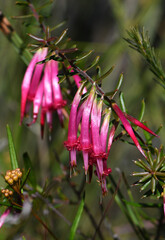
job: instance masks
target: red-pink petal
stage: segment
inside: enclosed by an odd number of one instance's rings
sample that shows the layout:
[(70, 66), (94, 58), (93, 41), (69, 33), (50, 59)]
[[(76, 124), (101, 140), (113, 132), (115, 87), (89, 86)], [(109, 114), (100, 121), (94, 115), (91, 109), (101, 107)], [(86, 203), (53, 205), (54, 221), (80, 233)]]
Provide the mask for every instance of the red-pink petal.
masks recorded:
[(116, 125), (113, 125), (110, 131), (108, 142), (107, 156), (109, 156), (110, 149), (112, 144), (116, 129), (118, 125), (119, 124), (114, 124)]
[(5, 210), (5, 212), (1, 215), (0, 220), (0, 229), (2, 227), (5, 222), (5, 220), (9, 214), (10, 213), (10, 209), (9, 208)]
[(101, 141), (103, 152), (106, 152), (107, 138), (109, 127), (109, 123), (111, 114), (111, 110), (109, 109), (104, 118), (101, 128), (101, 134), (100, 132)]
[(52, 86), (51, 77), (52, 79), (51, 71), (51, 67), (50, 62), (51, 61), (47, 62), (45, 67), (44, 74), (44, 90), (45, 102), (45, 106), (46, 110), (51, 109), (53, 105), (53, 100), (52, 95), (53, 97), (52, 90)]
[(84, 109), (82, 117), (81, 132), (80, 142), (82, 146), (82, 150), (84, 148), (88, 148), (90, 144), (90, 136), (89, 131), (90, 133), (89, 123), (90, 123), (89, 121), (92, 107), (95, 93), (96, 89), (95, 91), (95, 86), (93, 87), (92, 88), (87, 100), (86, 107)]
[(62, 95), (59, 83), (59, 80), (57, 75), (58, 73), (58, 62), (53, 60), (50, 60), (51, 67), (52, 77), (52, 84), (53, 94), (53, 98), (54, 102), (53, 103), (53, 107), (56, 109), (64, 107), (66, 105), (66, 101), (64, 101)]
[(20, 123), (22, 123), (24, 117), (25, 111), (26, 103), (28, 96), (29, 91), (32, 78), (35, 67), (37, 62), (43, 60), (42, 57), (42, 55), (43, 49), (39, 49), (34, 55), (28, 67), (27, 68), (27, 69), (24, 76), (21, 88), (21, 118)]
[(81, 94), (83, 86), (81, 86), (78, 90), (73, 100), (71, 109), (70, 114), (69, 120), (68, 133), (68, 142), (73, 142), (77, 141), (77, 109), (80, 102), (82, 93)]
[(142, 123), (138, 120), (131, 116), (126, 113), (124, 113), (125, 117), (130, 121), (141, 128), (153, 135), (157, 137), (159, 137), (159, 136), (155, 134), (155, 133)]
[(112, 107), (120, 119), (124, 126), (124, 127), (132, 139), (136, 146), (145, 158), (147, 158), (137, 139), (130, 124), (126, 118), (124, 114), (121, 110), (116, 103), (112, 103)]
[(44, 85), (43, 78), (42, 81), (40, 83), (35, 96), (33, 103), (33, 122), (35, 122), (37, 118), (39, 111), (42, 101), (43, 97)]
[[(44, 67), (44, 63), (42, 64), (36, 64), (35, 71), (34, 71), (30, 86), (29, 92), (28, 95), (28, 99), (32, 101), (33, 101), (34, 97), (35, 97), (36, 93), (39, 83), (40, 79), (41, 79), (41, 75)], [(39, 56), (38, 61), (40, 61), (44, 60), (47, 54), (47, 48), (43, 48), (42, 51), (41, 55)]]

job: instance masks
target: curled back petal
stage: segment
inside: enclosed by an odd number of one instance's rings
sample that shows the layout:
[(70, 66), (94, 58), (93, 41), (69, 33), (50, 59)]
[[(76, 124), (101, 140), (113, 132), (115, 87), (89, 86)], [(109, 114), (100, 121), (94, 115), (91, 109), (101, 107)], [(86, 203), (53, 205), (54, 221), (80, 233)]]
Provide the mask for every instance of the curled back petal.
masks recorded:
[(123, 124), (125, 129), (128, 133), (132, 139), (138, 149), (142, 154), (145, 158), (147, 158), (137, 139), (130, 124), (126, 118), (124, 114), (115, 102), (113, 102), (112, 105), (113, 110), (114, 110), (120, 119)]
[(157, 137), (159, 137), (159, 136), (155, 134), (155, 133), (142, 123), (138, 120), (135, 118), (131, 116), (126, 113), (124, 113), (125, 117), (130, 121), (141, 128), (153, 135)]

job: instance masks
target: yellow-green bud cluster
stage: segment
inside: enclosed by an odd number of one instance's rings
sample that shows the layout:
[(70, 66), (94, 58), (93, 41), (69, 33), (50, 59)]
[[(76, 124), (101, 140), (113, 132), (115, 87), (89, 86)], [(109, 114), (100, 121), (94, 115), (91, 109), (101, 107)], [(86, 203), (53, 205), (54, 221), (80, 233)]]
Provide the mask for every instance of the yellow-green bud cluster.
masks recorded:
[(13, 195), (13, 191), (12, 191), (8, 189), (3, 189), (2, 188), (1, 193), (7, 198)]
[(6, 173), (5, 177), (6, 183), (7, 181), (9, 185), (13, 185), (14, 183), (18, 182), (18, 181), (22, 176), (22, 171), (21, 173), (20, 168), (18, 168), (14, 170), (8, 170)]

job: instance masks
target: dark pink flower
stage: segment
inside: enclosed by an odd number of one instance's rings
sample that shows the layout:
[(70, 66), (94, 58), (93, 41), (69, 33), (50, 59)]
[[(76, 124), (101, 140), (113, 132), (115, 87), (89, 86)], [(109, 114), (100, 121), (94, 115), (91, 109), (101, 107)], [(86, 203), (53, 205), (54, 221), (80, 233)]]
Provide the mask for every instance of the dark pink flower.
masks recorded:
[[(102, 124), (102, 115), (103, 97), (97, 104), (96, 88), (94, 84), (91, 90), (89, 96), (80, 106), (80, 102), (82, 93), (82, 88), (79, 89), (76, 94), (72, 104), (69, 121), (68, 136), (68, 140), (64, 144), (70, 152), (70, 163), (71, 167), (76, 166), (76, 152), (81, 151), (83, 155), (84, 162), (84, 166), (85, 174), (89, 173), (89, 183), (91, 180), (93, 170), (93, 166), (95, 166), (96, 170), (95, 172), (100, 182), (103, 194), (107, 193), (106, 182), (106, 176), (111, 172), (111, 168), (107, 168), (108, 151), (107, 144), (109, 125), (111, 112), (108, 108)], [(80, 129), (80, 135), (81, 136), (77, 137), (78, 133), (78, 126), (80, 126), (79, 131)], [(110, 132), (110, 137), (112, 140), (115, 132), (113, 129), (113, 137)]]
[(77, 118), (77, 111), (81, 98), (83, 86), (83, 84), (78, 90), (73, 100), (71, 109), (70, 114), (68, 130), (68, 140), (64, 142), (64, 144), (70, 153), (70, 163), (71, 167), (73, 167), (77, 165), (76, 159), (76, 155), (78, 143), (77, 134), (78, 127)]
[(58, 62), (51, 60), (46, 63), (38, 64), (37, 63), (45, 59), (47, 52), (47, 48), (42, 48), (37, 51), (29, 65), (25, 73), (22, 85), (21, 111), (21, 122), (26, 114), (29, 112), (30, 106), (32, 103), (33, 107), (33, 121), (29, 125), (33, 124), (37, 119), (39, 111), (41, 107), (41, 115), (40, 119), (41, 129), (41, 136), (43, 137), (44, 126), (45, 124), (45, 119), (46, 119), (50, 130), (52, 129), (53, 113), (56, 110), (60, 120), (62, 126), (63, 122), (63, 115), (62, 110), (66, 103), (63, 99), (59, 83), (58, 74)]
[(80, 144), (79, 149), (82, 150), (83, 155), (84, 163), (85, 174), (87, 174), (89, 163), (88, 165), (89, 155), (90, 152), (92, 147), (91, 143), (90, 128), (90, 116), (92, 108), (94, 98), (96, 89), (95, 86), (93, 86), (88, 97), (86, 101), (86, 104), (84, 110), (82, 114), (81, 130), (80, 139)]
[(38, 86), (41, 76), (44, 65), (45, 64), (37, 64), (37, 62), (44, 60), (47, 54), (47, 48), (42, 48), (37, 51), (33, 57), (25, 73), (22, 84), (21, 91), (21, 123), (22, 123), (24, 116), (27, 114), (29, 106), (29, 103), (32, 102), (35, 96)]
[[(111, 109), (106, 109), (104, 118), (102, 121), (103, 109), (102, 111), (103, 103), (103, 98), (100, 99), (98, 103), (97, 99), (96, 88), (94, 84), (88, 96), (88, 98), (80, 105), (83, 89), (82, 87), (78, 89), (72, 104), (69, 121), (68, 136), (68, 140), (64, 144), (67, 148), (70, 153), (70, 163), (71, 167), (77, 166), (76, 159), (76, 152), (81, 151), (83, 155), (84, 163), (85, 174), (89, 173), (89, 183), (91, 180), (94, 166), (96, 168), (95, 173), (99, 180), (102, 190), (103, 195), (107, 193), (106, 181), (106, 177), (111, 173), (111, 168), (107, 168), (107, 161), (113, 141), (115, 133), (119, 123), (119, 120), (120, 119), (124, 126), (126, 130), (129, 134), (137, 147), (144, 156), (145, 155), (140, 145), (128, 120), (152, 134), (157, 136), (148, 128), (136, 119), (122, 112), (115, 102), (112, 103), (112, 107), (117, 115), (119, 119), (115, 119), (111, 122), (112, 126), (108, 135), (110, 122), (111, 113)], [(78, 138), (78, 133), (80, 130), (80, 135)]]
[(146, 159), (147, 158), (137, 139), (135, 135), (131, 125), (128, 121), (128, 120), (132, 122), (136, 125), (142, 128), (146, 131), (147, 131), (152, 134), (156, 136), (157, 136), (157, 135), (144, 125), (136, 119), (131, 116), (127, 114), (122, 112), (121, 110), (115, 102), (113, 102), (112, 105), (113, 110), (114, 110), (123, 124), (123, 125), (125, 129), (128, 133), (132, 139), (134, 143), (139, 150), (143, 155)]
[(5, 222), (5, 221), (7, 217), (10, 213), (10, 208), (7, 208), (3, 214), (1, 215), (0, 220), (0, 229), (2, 227)]

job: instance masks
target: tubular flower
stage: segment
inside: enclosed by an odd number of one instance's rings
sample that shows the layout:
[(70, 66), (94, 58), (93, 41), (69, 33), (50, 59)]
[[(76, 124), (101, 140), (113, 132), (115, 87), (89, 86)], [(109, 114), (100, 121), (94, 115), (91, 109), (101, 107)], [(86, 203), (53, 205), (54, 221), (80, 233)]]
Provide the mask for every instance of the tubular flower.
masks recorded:
[(30, 106), (32, 102), (33, 108), (33, 121), (29, 125), (35, 122), (38, 116), (41, 107), (41, 115), (40, 119), (41, 129), (41, 135), (43, 138), (43, 133), (45, 121), (45, 117), (51, 131), (52, 127), (52, 123), (53, 119), (52, 115), (54, 110), (57, 110), (58, 115), (62, 126), (63, 122), (63, 115), (62, 110), (66, 103), (63, 99), (59, 83), (58, 74), (58, 62), (51, 60), (46, 63), (38, 64), (37, 63), (45, 59), (47, 52), (47, 48), (42, 48), (37, 51), (31, 61), (25, 73), (22, 85), (21, 109), (21, 124), (24, 117), (29, 111)]
[(122, 112), (121, 110), (115, 102), (113, 102), (112, 105), (113, 110), (114, 110), (120, 119), (123, 124), (125, 129), (128, 133), (132, 139), (134, 143), (138, 149), (142, 154), (145, 158), (147, 158), (137, 139), (132, 128), (130, 122), (129, 124), (128, 120), (135, 124), (136, 125), (140, 127), (146, 131), (150, 133), (155, 136), (157, 136), (157, 135), (143, 124), (139, 121), (131, 116), (127, 114)]
[(70, 153), (70, 163), (71, 167), (73, 167), (77, 165), (76, 158), (76, 152), (78, 148), (77, 149), (78, 143), (77, 132), (78, 128), (77, 117), (77, 111), (81, 98), (82, 91), (83, 87), (83, 84), (78, 90), (73, 100), (71, 109), (70, 114), (68, 130), (68, 140), (64, 142), (64, 144)]
[[(112, 110), (108, 109), (102, 124), (101, 123), (102, 113), (103, 99), (97, 102), (96, 88), (94, 84), (87, 99), (80, 105), (81, 97), (83, 93), (83, 86), (80, 87), (77, 92), (73, 101), (70, 114), (68, 132), (68, 140), (64, 144), (70, 153), (70, 163), (71, 167), (76, 166), (76, 152), (81, 151), (83, 156), (84, 162), (84, 166), (85, 174), (89, 173), (89, 183), (92, 177), (93, 167), (94, 165), (96, 169), (95, 172), (100, 182), (103, 194), (107, 193), (106, 182), (106, 176), (111, 172), (111, 168), (107, 168), (107, 162), (108, 154), (107, 143), (109, 126), (111, 111)], [(113, 140), (114, 133), (113, 131), (113, 135), (109, 136)], [(78, 138), (78, 131), (80, 128), (80, 135)]]
[(81, 132), (80, 137), (80, 142), (79, 149), (82, 150), (84, 162), (85, 174), (87, 174), (88, 168), (88, 164), (89, 154), (91, 150), (92, 146), (91, 144), (90, 131), (90, 116), (92, 108), (94, 98), (96, 89), (95, 90), (95, 86), (94, 85), (89, 95), (87, 100), (86, 105), (82, 114)]
[(158, 136), (143, 124), (136, 119), (131, 116), (127, 114), (122, 112), (115, 102), (112, 102), (112, 106), (111, 106), (117, 115), (118, 119), (113, 119), (111, 122), (112, 126), (109, 132), (111, 109), (106, 109), (104, 119), (102, 119), (103, 112), (102, 108), (103, 104), (103, 96), (98, 103), (97, 98), (96, 88), (94, 84), (88, 97), (85, 101), (80, 104), (83, 92), (83, 85), (79, 88), (74, 98), (71, 109), (69, 121), (68, 134), (68, 140), (64, 144), (70, 153), (70, 164), (72, 168), (77, 165), (76, 159), (76, 155), (77, 151), (81, 151), (83, 156), (84, 161), (84, 165), (85, 175), (89, 174), (89, 183), (92, 177), (93, 171), (93, 167), (95, 167), (95, 173), (99, 180), (102, 190), (104, 196), (107, 192), (106, 182), (106, 178), (111, 172), (111, 168), (107, 168), (107, 161), (113, 141), (116, 130), (119, 124), (119, 119), (120, 119), (126, 130), (130, 136), (141, 153), (145, 156), (145, 154), (142, 149), (128, 120), (152, 134)]

